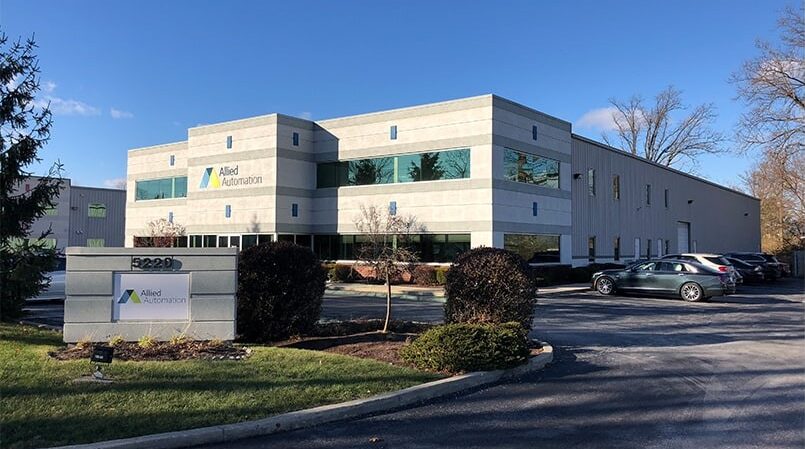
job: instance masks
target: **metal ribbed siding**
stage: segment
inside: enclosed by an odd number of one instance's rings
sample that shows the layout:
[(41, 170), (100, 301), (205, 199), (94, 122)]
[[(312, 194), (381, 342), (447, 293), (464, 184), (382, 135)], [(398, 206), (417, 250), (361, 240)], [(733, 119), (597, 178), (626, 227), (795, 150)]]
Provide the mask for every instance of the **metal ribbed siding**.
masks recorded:
[[(760, 247), (759, 200), (737, 192), (654, 165), (573, 134), (571, 149), (572, 172), (581, 174), (580, 178), (572, 180), (572, 199), (573, 255), (574, 265), (587, 264), (587, 244), (589, 236), (596, 236), (596, 261), (613, 260), (613, 240), (618, 235), (621, 239), (621, 260), (634, 258), (634, 238), (641, 238), (641, 254), (645, 256), (647, 239), (651, 239), (651, 255), (657, 254), (657, 239), (670, 240), (670, 252), (677, 252), (677, 221), (690, 222), (690, 239), (697, 242), (696, 251), (701, 252), (758, 251)], [(587, 171), (590, 167), (596, 169), (596, 196), (588, 196)], [(615, 174), (620, 175), (620, 201), (613, 200), (612, 179)], [(645, 184), (652, 185), (652, 205), (645, 205)], [(668, 209), (664, 205), (664, 189), (669, 189), (670, 201)]]
[[(126, 191), (121, 190), (81, 187), (72, 186), (70, 200), (70, 231), (69, 246), (86, 246), (87, 239), (104, 239), (105, 247), (124, 247), (125, 225)], [(106, 205), (106, 218), (89, 218), (88, 209), (90, 203), (102, 203)]]

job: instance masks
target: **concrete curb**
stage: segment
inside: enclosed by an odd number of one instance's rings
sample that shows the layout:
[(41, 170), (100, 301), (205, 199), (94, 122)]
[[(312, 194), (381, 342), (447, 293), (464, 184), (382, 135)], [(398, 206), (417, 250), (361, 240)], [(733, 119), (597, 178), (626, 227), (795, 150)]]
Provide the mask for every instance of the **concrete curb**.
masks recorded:
[(514, 378), (544, 367), (553, 360), (553, 347), (543, 343), (543, 352), (532, 358), (526, 364), (507, 370), (503, 370), (469, 373), (414, 386), (398, 391), (361, 399), (282, 414), (254, 421), (192, 429), (101, 442), (57, 447), (51, 449), (172, 449), (207, 444), (230, 442), (246, 438), (311, 427), (320, 424), (390, 411), (402, 407), (494, 383), (500, 380)]

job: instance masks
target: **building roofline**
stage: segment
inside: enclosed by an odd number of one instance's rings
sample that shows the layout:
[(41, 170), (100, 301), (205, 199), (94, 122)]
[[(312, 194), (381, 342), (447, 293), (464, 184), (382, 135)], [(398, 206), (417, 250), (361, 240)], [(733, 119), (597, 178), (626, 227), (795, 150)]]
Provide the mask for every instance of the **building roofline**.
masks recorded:
[(75, 185), (71, 185), (72, 190), (73, 189), (83, 189), (102, 190), (107, 191), (122, 192), (126, 192), (126, 189), (121, 189), (104, 187), (86, 186)]
[(396, 113), (430, 107), (435, 107), (448, 104), (482, 99), (487, 98), (491, 100), (494, 96), (493, 94), (484, 94), (476, 96), (463, 97), (440, 101), (427, 103), (423, 103), (404, 107), (380, 110), (358, 114), (335, 117), (313, 121), (316, 123), (334, 122), (341, 120), (361, 118), (367, 118), (380, 115)]
[(186, 140), (181, 140), (183, 141), (178, 141), (159, 144), (148, 146), (129, 149), (128, 152), (132, 152), (137, 151), (153, 149), (161, 147), (176, 145), (182, 144), (186, 144), (189, 142)]
[(639, 161), (643, 163), (657, 167), (676, 174), (681, 175), (700, 182), (749, 198), (760, 202), (760, 199), (746, 193), (730, 188), (709, 180), (657, 163), (605, 144), (589, 138), (573, 133), (571, 133), (571, 138), (595, 145), (601, 148)]

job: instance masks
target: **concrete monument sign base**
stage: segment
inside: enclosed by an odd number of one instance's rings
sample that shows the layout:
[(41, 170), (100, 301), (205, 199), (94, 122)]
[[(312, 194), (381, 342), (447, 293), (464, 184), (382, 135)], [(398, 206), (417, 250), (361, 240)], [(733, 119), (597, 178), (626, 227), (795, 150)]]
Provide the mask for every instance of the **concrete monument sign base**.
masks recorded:
[(136, 341), (145, 335), (163, 341), (179, 334), (197, 340), (232, 340), (235, 336), (237, 277), (237, 248), (101, 248), (71, 247), (66, 250), (67, 262), (64, 341), (69, 343), (84, 341), (102, 342), (119, 335), (126, 341)]

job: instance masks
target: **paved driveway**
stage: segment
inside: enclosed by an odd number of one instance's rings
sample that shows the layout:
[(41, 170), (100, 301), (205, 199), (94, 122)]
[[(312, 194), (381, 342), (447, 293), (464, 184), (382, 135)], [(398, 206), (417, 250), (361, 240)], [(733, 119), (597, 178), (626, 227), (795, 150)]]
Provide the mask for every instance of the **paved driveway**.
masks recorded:
[[(629, 297), (602, 297), (591, 293), (543, 298), (537, 309), (534, 335), (552, 342), (557, 350), (555, 363), (542, 372), (518, 380), (417, 407), (368, 418), (330, 424), (304, 430), (207, 447), (216, 448), (584, 448), (802, 448), (805, 444), (805, 333), (802, 283), (791, 282), (747, 289), (742, 294), (703, 304), (689, 304), (678, 300)], [(382, 442), (369, 443), (371, 437), (380, 437)]]

